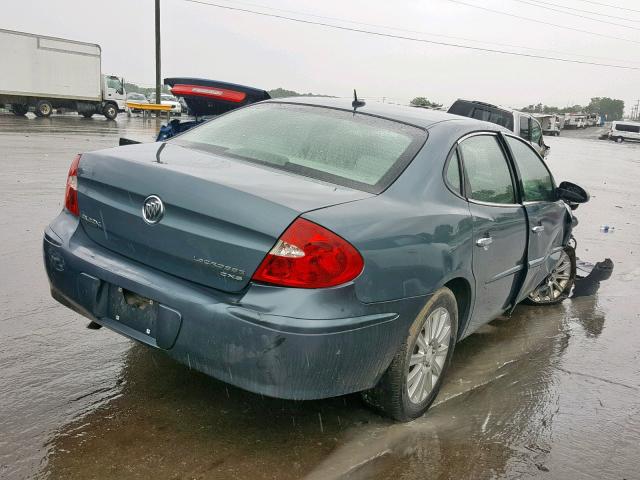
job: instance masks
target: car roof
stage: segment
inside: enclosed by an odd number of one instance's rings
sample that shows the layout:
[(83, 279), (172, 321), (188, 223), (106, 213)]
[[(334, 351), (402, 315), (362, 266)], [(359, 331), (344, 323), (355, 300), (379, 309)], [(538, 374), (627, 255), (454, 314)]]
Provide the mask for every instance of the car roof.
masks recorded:
[[(404, 123), (410, 124), (427, 129), (436, 124), (448, 121), (464, 122), (475, 128), (485, 130), (506, 130), (495, 124), (448, 113), (443, 111), (370, 101), (363, 98), (365, 105), (358, 107), (356, 111), (382, 117)], [(325, 107), (353, 111), (352, 98), (312, 97), (301, 96), (297, 97), (278, 98), (265, 101), (265, 103), (290, 103)]]
[(455, 101), (465, 102), (494, 108), (506, 111), (511, 113), (515, 113), (523, 115), (532, 116), (528, 113), (508, 107), (500, 105), (492, 104), (491, 103), (478, 100), (460, 99), (460, 98)]

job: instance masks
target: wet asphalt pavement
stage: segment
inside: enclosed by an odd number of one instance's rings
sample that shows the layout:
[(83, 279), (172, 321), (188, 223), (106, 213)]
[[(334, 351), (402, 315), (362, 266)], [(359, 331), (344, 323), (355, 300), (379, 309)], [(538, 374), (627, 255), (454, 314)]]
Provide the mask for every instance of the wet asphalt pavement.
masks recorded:
[[(314, 402), (279, 401), (247, 393), (207, 377), (105, 329), (86, 330), (87, 320), (51, 300), (41, 258), (42, 229), (61, 209), (67, 169), (75, 153), (117, 145), (119, 136), (152, 141), (159, 123), (121, 115), (117, 122), (66, 115), (48, 119), (22, 118), (0, 113), (0, 271), (0, 478), (103, 479), (144, 478), (168, 479), (249, 478), (255, 479), (340, 478), (551, 478), (640, 479), (640, 297), (636, 282), (640, 279), (640, 197), (640, 144), (618, 144), (595, 140), (595, 133), (577, 132), (546, 140), (553, 147), (548, 161), (558, 180), (572, 180), (590, 190), (592, 201), (578, 209), (578, 257), (595, 262), (609, 256), (615, 264), (614, 274), (594, 295), (571, 299), (552, 307), (519, 306), (510, 318), (499, 318), (459, 344), (444, 387), (428, 415), (409, 424), (393, 424), (366, 409), (355, 395)], [(615, 233), (600, 233), (602, 223), (615, 226)]]

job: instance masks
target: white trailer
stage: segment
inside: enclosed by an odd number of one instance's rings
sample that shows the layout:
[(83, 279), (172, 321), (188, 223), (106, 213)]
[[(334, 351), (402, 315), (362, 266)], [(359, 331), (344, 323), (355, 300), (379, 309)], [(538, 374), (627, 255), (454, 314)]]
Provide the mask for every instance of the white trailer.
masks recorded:
[(32, 107), (36, 116), (49, 117), (55, 108), (73, 109), (87, 118), (99, 112), (110, 119), (115, 119), (119, 111), (124, 111), (126, 95), (123, 79), (113, 76), (101, 75), (101, 50), (100, 45), (52, 37), (0, 29), (0, 58), (4, 68), (0, 78), (0, 104), (9, 104), (16, 115), (25, 115)]

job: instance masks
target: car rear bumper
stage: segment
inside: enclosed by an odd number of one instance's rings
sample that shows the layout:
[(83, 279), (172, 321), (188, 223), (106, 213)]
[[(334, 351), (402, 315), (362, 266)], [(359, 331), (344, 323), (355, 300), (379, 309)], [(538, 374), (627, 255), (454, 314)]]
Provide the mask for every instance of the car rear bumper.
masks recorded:
[[(360, 391), (374, 386), (387, 367), (407, 333), (410, 324), (426, 301), (426, 297), (416, 297), (384, 303), (364, 304), (358, 300), (352, 284), (330, 289), (308, 290), (283, 288), (252, 284), (241, 294), (227, 294), (159, 271), (98, 246), (86, 236), (75, 217), (63, 212), (45, 231), (43, 246), (45, 265), (54, 298), (100, 324), (145, 344), (161, 349), (177, 360), (218, 379), (256, 393), (287, 399), (318, 399)], [(157, 319), (150, 330), (141, 329), (113, 316), (113, 289), (123, 289), (153, 300), (157, 309)]]

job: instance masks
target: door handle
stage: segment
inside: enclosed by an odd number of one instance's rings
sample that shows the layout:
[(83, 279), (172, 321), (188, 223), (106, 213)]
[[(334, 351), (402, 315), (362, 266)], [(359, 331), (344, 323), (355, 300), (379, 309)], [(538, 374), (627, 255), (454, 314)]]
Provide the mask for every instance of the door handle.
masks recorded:
[(545, 227), (541, 225), (539, 225), (531, 228), (532, 232), (537, 234), (542, 233), (545, 229)]
[(476, 245), (485, 249), (487, 251), (488, 247), (493, 241), (492, 237), (483, 237), (476, 240)]

